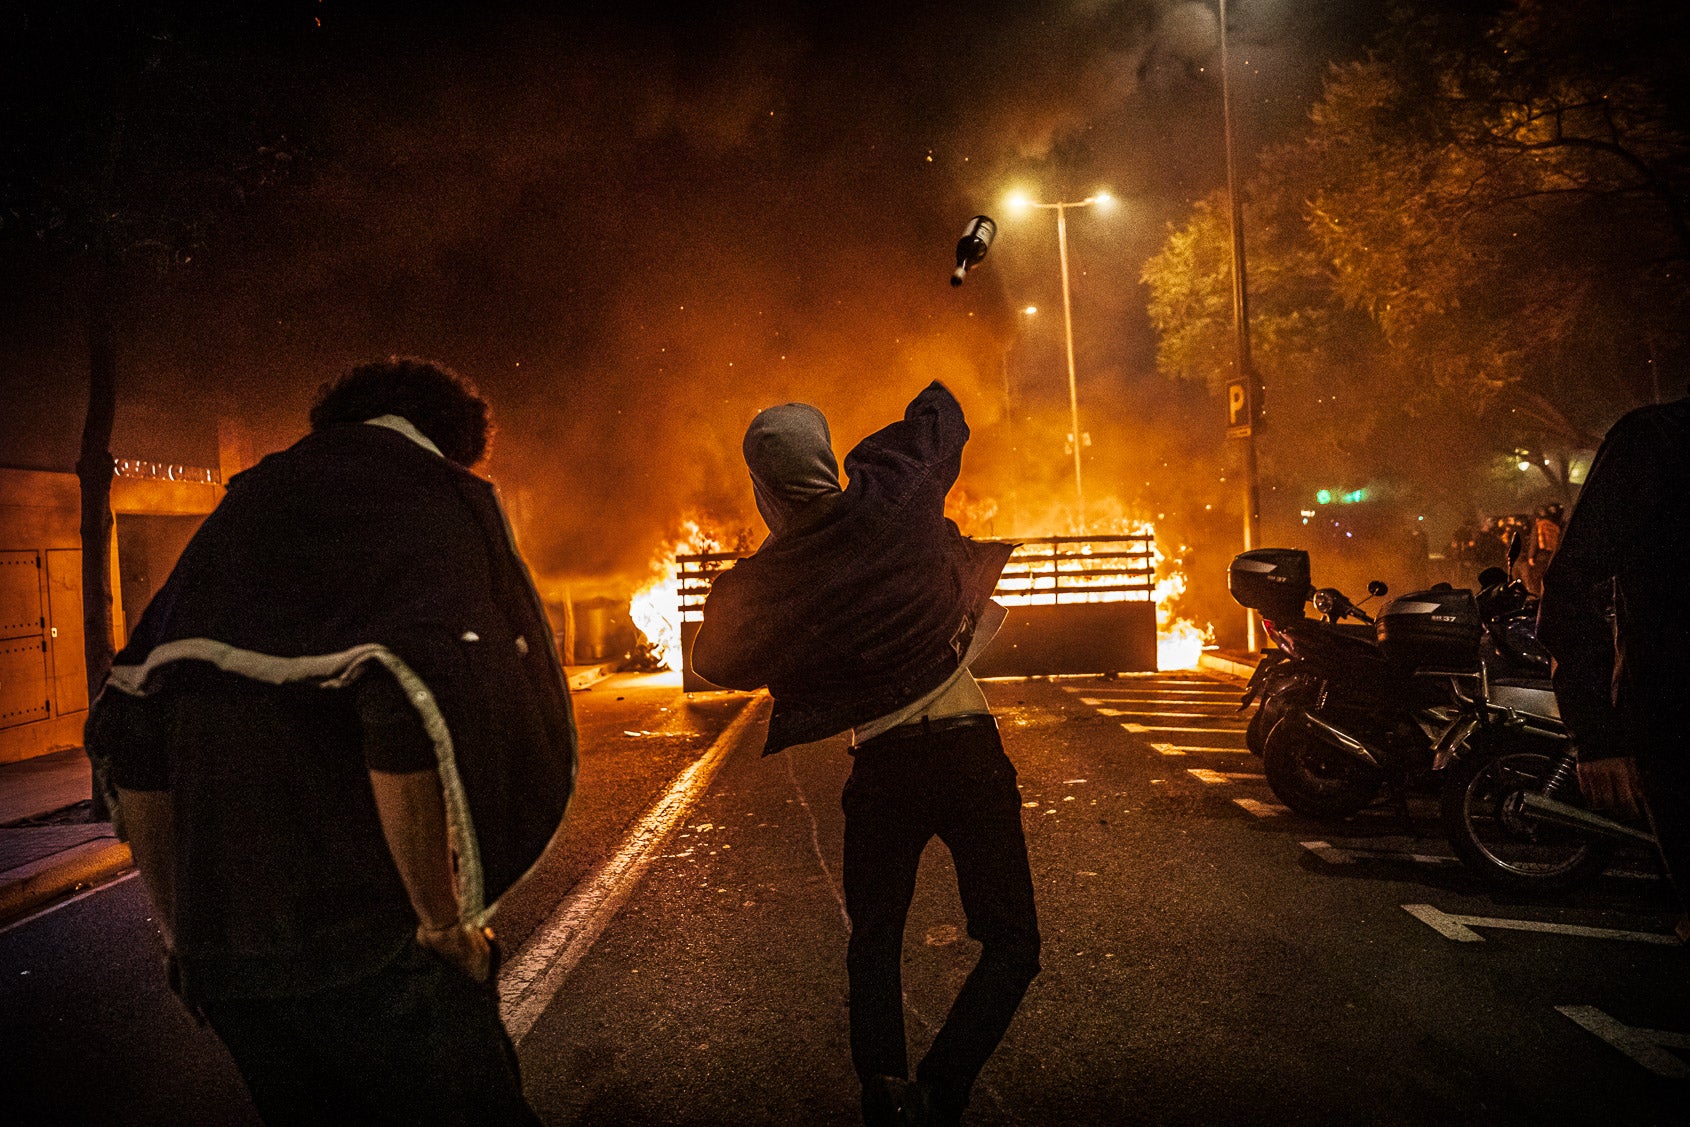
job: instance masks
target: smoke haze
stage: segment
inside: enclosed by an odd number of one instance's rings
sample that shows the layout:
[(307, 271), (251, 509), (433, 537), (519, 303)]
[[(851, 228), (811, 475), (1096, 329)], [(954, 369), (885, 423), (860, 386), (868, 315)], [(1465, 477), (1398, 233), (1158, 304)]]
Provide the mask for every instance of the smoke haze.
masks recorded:
[[(122, 359), (117, 453), (213, 464), (216, 415), (244, 418), (267, 450), (296, 438), (315, 387), (355, 362), (391, 352), (435, 357), (475, 380), (493, 403), (498, 431), (485, 471), (501, 485), (537, 572), (588, 584), (636, 576), (687, 515), (731, 537), (758, 524), (738, 449), (745, 423), (771, 402), (811, 401), (829, 416), (839, 452), (890, 419), (931, 378), (956, 391), (976, 431), (956, 509), (977, 534), (1069, 532), (1072, 475), (1055, 230), (1050, 213), (1003, 214), (1006, 190), (1071, 201), (1106, 187), (1122, 201), (1113, 212), (1069, 215), (1078, 386), (1094, 515), (1165, 517), (1185, 539), (1233, 534), (1208, 505), (1227, 489), (1214, 405), (1156, 376), (1138, 269), (1173, 219), (1221, 180), (1215, 15), (1207, 4), (1161, 0), (1070, 0), (1066, 3), (737, 5), (679, 14), (665, 7), (605, 5), (553, 12), (330, 3), (293, 5), (302, 21), (323, 20), (266, 67), (301, 150), (293, 181), (218, 225), (192, 265), (150, 286), (130, 315)], [(6, 425), (7, 462), (65, 468), (73, 461), (85, 361), (70, 281), (47, 269), (5, 286), (5, 397), (43, 408)], [(1233, 7), (1235, 64), (1247, 150), (1299, 125), (1333, 51), (1353, 50), (1365, 20), (1310, 0), (1242, 0)], [(985, 212), (1001, 222), (990, 258), (959, 290), (946, 285), (954, 243), (969, 215)]]

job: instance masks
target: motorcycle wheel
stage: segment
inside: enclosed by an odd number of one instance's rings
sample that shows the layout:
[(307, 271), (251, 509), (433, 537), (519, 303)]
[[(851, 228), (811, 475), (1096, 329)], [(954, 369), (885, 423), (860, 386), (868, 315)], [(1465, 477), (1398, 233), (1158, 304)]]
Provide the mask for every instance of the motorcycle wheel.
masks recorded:
[(1517, 893), (1565, 891), (1594, 878), (1610, 864), (1616, 848), (1612, 842), (1521, 816), (1523, 794), (1540, 790), (1554, 767), (1554, 758), (1538, 750), (1500, 748), (1471, 750), (1445, 769), (1440, 796), (1440, 815), (1448, 840), (1462, 862), (1498, 890)]
[(1342, 819), (1359, 811), (1377, 796), (1383, 780), (1376, 771), (1315, 735), (1299, 711), (1291, 711), (1274, 724), (1265, 741), (1263, 753), (1264, 771), (1269, 787), (1284, 804), (1297, 813), (1320, 819)]
[(1267, 737), (1277, 719), (1277, 710), (1270, 708), (1270, 700), (1264, 700), (1259, 703), (1246, 728), (1245, 739), (1247, 747), (1251, 752), (1259, 757), (1264, 755)]
[(1247, 749), (1259, 757), (1264, 755), (1268, 736), (1278, 721), (1292, 710), (1304, 707), (1313, 701), (1313, 694), (1298, 682), (1287, 683), (1270, 680), (1263, 688), (1256, 702), (1256, 707), (1247, 726), (1245, 737)]

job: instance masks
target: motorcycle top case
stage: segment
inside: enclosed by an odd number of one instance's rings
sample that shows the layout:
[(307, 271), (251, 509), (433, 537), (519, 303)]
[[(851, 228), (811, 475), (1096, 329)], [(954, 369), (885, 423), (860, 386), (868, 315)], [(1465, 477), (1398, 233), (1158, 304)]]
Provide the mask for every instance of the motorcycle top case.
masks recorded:
[(1311, 590), (1309, 554), (1300, 549), (1262, 548), (1244, 552), (1234, 558), (1229, 567), (1228, 576), (1229, 591), (1236, 602), (1247, 608), (1256, 610), (1269, 620), (1302, 618), (1302, 610)]
[(1377, 635), (1380, 646), (1393, 663), (1417, 668), (1456, 671), (1474, 671), (1478, 669), (1483, 628), (1473, 594), (1465, 589), (1441, 587), (1401, 596), (1385, 606), (1377, 618)]

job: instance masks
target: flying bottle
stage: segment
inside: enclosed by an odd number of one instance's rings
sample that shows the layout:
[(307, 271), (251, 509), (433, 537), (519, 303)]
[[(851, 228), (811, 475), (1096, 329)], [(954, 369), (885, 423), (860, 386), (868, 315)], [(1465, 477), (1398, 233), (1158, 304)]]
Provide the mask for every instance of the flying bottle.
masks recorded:
[(996, 233), (997, 225), (989, 216), (977, 215), (970, 220), (956, 246), (956, 268), (951, 276), (950, 283), (953, 287), (961, 285), (968, 272), (982, 262)]

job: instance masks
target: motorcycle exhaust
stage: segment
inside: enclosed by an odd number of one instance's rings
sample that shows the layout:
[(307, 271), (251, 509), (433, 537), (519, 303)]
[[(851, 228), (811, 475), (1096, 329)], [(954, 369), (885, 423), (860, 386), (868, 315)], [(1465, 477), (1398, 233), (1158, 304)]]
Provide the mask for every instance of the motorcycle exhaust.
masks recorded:
[(1378, 758), (1362, 741), (1313, 714), (1305, 711), (1304, 717), (1328, 737), (1330, 742), (1368, 764), (1377, 770), (1382, 770)]
[(1651, 845), (1656, 845), (1656, 838), (1647, 832), (1581, 808), (1531, 792), (1525, 792), (1521, 797), (1523, 816), (1564, 827), (1604, 836), (1628, 839)]

